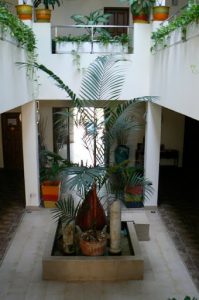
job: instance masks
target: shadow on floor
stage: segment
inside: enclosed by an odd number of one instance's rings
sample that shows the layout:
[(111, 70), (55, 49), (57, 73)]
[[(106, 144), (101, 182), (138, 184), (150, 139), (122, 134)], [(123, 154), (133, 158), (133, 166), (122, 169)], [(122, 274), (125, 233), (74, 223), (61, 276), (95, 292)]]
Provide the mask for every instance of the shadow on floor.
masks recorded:
[(0, 265), (2, 261), (8, 247), (13, 237), (13, 236), (25, 210), (25, 198), (24, 181), (23, 172), (19, 171), (7, 171), (1, 170), (0, 173)]
[(198, 290), (199, 290), (199, 203), (198, 198), (197, 185), (193, 177), (189, 176), (190, 173), (180, 168), (172, 167), (160, 167), (159, 188), (159, 212), (167, 228), (169, 233), (175, 244), (177, 249), (183, 260)]

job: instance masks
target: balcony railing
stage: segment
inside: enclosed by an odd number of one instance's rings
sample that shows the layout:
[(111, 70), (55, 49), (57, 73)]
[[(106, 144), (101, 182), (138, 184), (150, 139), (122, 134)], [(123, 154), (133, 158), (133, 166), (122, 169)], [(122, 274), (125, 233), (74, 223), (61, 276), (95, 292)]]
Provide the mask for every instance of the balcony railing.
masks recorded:
[[(72, 49), (78, 52), (91, 53), (91, 54), (104, 52), (107, 53), (133, 53), (133, 25), (126, 26), (108, 25), (67, 25), (63, 26), (52, 26), (52, 37), (55, 42), (55, 53), (70, 53)], [(77, 48), (69, 48), (65, 50), (61, 47), (68, 42)], [(110, 33), (110, 37), (107, 38), (106, 32)]]

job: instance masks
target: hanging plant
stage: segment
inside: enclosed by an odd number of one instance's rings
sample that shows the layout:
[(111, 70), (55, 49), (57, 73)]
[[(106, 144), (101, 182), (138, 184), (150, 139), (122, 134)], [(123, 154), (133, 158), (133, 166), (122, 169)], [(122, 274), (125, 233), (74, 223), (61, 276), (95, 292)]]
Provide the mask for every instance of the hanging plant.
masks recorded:
[(11, 36), (15, 37), (20, 46), (25, 48), (27, 51), (33, 55), (34, 51), (36, 47), (36, 42), (34, 34), (31, 28), (26, 25), (9, 11), (5, 6), (0, 6), (0, 25), (2, 29), (3, 32), (10, 32)]
[(154, 43), (152, 47), (151, 46), (151, 51), (155, 51), (160, 45), (163, 48), (167, 47), (166, 39), (171, 33), (172, 32), (177, 29), (181, 29), (182, 33), (182, 40), (186, 42), (186, 30), (188, 25), (194, 22), (198, 22), (199, 18), (199, 5), (195, 4), (196, 5), (190, 5), (183, 11), (179, 17), (177, 17), (167, 25), (163, 26), (162, 26), (156, 31), (152, 33), (151, 39), (152, 39)]

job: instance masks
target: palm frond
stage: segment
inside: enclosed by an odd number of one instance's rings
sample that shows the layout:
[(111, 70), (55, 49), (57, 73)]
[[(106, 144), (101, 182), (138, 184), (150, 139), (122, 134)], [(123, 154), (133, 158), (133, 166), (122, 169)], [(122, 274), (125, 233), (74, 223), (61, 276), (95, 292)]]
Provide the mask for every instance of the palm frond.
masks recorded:
[(70, 190), (76, 190), (83, 196), (92, 188), (93, 184), (96, 184), (98, 188), (98, 191), (101, 187), (101, 183), (105, 174), (105, 168), (101, 167), (88, 167), (82, 166), (84, 167), (76, 167), (66, 168), (66, 170), (62, 173), (63, 177), (63, 181), (65, 181), (67, 185)]
[(80, 201), (75, 207), (75, 203), (72, 195), (69, 195), (68, 198), (64, 198), (63, 200), (59, 200), (56, 204), (56, 208), (52, 209), (53, 219), (57, 220), (56, 221), (60, 220), (62, 223), (66, 225), (72, 221), (74, 221), (76, 217), (80, 205)]
[(80, 92), (80, 98), (90, 100), (109, 100), (118, 99), (120, 95), (125, 78), (124, 73), (124, 69), (121, 64), (121, 61), (124, 61), (124, 59), (117, 59), (112, 56), (104, 56), (102, 57), (98, 57), (89, 67), (82, 81)]

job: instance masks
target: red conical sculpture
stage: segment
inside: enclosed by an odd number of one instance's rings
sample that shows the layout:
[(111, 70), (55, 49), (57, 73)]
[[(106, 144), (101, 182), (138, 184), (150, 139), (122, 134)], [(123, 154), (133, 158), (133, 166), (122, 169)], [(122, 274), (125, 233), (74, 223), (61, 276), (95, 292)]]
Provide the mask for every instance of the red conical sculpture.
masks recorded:
[(106, 218), (105, 213), (103, 207), (100, 202), (100, 201), (97, 196), (96, 191), (96, 186), (93, 186), (93, 187), (89, 192), (83, 202), (78, 212), (76, 219), (76, 223), (82, 230), (83, 231), (90, 230), (88, 229), (102, 230), (103, 228), (106, 224)]

